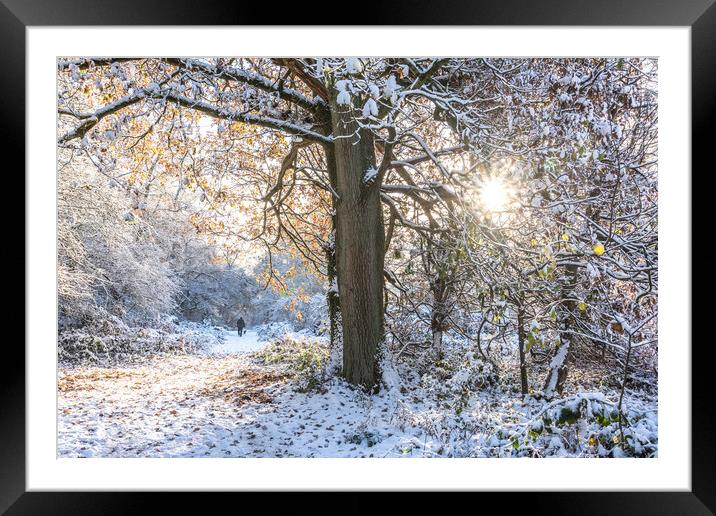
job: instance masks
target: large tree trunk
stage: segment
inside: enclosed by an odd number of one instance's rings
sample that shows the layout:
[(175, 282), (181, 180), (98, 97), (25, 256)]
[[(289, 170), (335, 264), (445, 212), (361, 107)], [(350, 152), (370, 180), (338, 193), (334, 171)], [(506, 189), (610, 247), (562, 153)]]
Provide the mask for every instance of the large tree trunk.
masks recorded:
[[(332, 195), (332, 209), (334, 214), (331, 218), (331, 226), (332, 232), (325, 250), (327, 267), (327, 279), (329, 287), (327, 295), (327, 304), (329, 316), (330, 330), (331, 366), (336, 369), (342, 368), (342, 349), (343, 345), (342, 332), (340, 325), (340, 300), (338, 288), (338, 282), (336, 260), (335, 230), (336, 226), (335, 214), (337, 206), (337, 199)], [(335, 190), (337, 181), (336, 173), (335, 154), (331, 145), (326, 145), (324, 149), (326, 157), (330, 184)]]
[(352, 117), (348, 106), (337, 106), (334, 98), (331, 103), (333, 135), (336, 137), (333, 152), (336, 182), (334, 187), (339, 197), (336, 203), (335, 226), (335, 249), (340, 303), (343, 344), (343, 374), (349, 382), (371, 389), (377, 385), (378, 371), (376, 354), (378, 342), (383, 338), (383, 299), (384, 231), (380, 195), (379, 177), (369, 181), (365, 180), (367, 171), (376, 169), (372, 132), (365, 130), (360, 130)]
[(340, 333), (340, 302), (337, 279), (335, 246), (332, 242), (330, 247), (326, 249), (327, 271), (327, 280), (329, 285), (329, 289), (327, 295), (327, 303), (329, 315), (330, 329), (330, 338), (332, 347), (341, 342)]

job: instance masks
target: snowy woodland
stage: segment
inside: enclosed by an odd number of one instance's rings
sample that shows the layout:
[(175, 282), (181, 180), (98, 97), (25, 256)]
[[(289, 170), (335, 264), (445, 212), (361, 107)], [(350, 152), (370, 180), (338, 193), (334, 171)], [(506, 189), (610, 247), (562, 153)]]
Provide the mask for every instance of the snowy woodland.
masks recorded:
[[(657, 223), (657, 60), (634, 58), (535, 59), (523, 58), (65, 58), (57, 61), (58, 251), (58, 455), (64, 457), (650, 457), (658, 456), (657, 337), (658, 257)], [(244, 318), (248, 331), (238, 336), (237, 318)]]

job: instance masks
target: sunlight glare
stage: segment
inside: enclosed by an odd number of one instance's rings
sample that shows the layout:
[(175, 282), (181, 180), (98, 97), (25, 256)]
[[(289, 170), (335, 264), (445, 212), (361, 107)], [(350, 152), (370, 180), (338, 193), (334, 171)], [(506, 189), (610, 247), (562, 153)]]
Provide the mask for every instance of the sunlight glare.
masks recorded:
[(479, 199), (482, 206), (487, 210), (491, 212), (499, 212), (505, 210), (509, 201), (510, 194), (509, 189), (503, 180), (497, 177), (489, 178), (481, 184), (479, 194)]

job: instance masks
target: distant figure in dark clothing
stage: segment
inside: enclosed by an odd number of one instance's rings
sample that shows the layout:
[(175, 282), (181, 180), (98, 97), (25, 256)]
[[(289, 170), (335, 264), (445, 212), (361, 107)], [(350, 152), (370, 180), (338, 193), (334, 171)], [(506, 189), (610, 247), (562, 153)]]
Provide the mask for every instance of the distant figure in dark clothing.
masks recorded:
[(244, 320), (243, 317), (240, 317), (237, 322), (238, 335), (241, 336), (243, 335), (244, 331), (246, 325)]

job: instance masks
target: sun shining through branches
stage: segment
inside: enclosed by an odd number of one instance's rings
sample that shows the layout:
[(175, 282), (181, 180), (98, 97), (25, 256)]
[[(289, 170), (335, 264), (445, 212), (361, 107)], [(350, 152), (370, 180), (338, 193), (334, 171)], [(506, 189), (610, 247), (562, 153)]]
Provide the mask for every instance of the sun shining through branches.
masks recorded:
[(58, 456), (76, 457), (658, 457), (658, 62), (652, 58), (306, 57), (159, 57), (60, 58), (57, 62), (57, 272)]
[(487, 211), (492, 212), (504, 212), (508, 207), (508, 205), (513, 195), (512, 189), (506, 184), (504, 180), (498, 177), (487, 178), (480, 186), (478, 196), (480, 205)]

